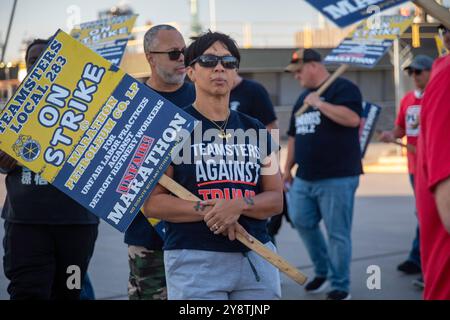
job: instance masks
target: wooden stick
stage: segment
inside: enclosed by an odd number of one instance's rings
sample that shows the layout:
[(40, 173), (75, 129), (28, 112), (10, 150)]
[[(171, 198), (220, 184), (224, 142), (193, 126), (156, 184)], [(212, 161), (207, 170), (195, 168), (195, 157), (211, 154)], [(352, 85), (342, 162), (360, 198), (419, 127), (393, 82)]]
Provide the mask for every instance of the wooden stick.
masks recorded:
[[(334, 81), (348, 69), (349, 65), (347, 64), (343, 64), (339, 66), (339, 67), (327, 80), (317, 91), (317, 92), (319, 96), (323, 94)], [(301, 115), (308, 109), (309, 105), (305, 103), (303, 105), (295, 114), (297, 117)]]
[[(413, 153), (416, 153), (416, 147), (414, 145), (410, 144), (405, 144), (396, 140), (392, 141), (389, 142), (400, 146), (405, 148), (409, 151)], [(380, 130), (376, 130), (376, 133), (379, 135), (381, 135), (383, 131)], [(380, 141), (380, 139), (378, 136), (378, 140)]]
[(438, 20), (448, 29), (450, 29), (450, 14), (449, 10), (443, 7), (433, 0), (412, 0), (412, 2), (416, 4), (418, 6), (424, 9), (424, 11)]
[(395, 141), (391, 142), (402, 147), (406, 148), (409, 152), (416, 153), (416, 147), (414, 145), (410, 144), (405, 144), (401, 142), (397, 141)]
[[(240, 233), (236, 233), (237, 240), (258, 254), (292, 279), (302, 285), (307, 281), (307, 277), (283, 258), (266, 247), (259, 241), (253, 238), (253, 243), (247, 237)], [(166, 175), (164, 175), (160, 178), (159, 183), (168, 190), (180, 198), (185, 200), (194, 201), (202, 201), (188, 190)]]

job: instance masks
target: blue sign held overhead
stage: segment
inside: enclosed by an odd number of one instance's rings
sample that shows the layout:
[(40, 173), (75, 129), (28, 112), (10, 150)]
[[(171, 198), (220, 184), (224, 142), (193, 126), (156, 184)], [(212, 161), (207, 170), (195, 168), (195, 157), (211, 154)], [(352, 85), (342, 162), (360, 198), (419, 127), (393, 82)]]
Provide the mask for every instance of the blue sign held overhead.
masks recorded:
[(342, 28), (364, 19), (374, 14), (408, 1), (404, 0), (305, 0), (311, 5), (332, 21), (337, 25)]

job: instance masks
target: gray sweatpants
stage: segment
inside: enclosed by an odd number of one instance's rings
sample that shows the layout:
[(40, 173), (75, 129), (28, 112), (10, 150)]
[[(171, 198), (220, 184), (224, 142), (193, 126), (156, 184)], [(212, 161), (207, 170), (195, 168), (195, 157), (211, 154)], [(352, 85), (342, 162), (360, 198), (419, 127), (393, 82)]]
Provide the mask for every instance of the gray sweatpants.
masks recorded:
[[(180, 250), (164, 250), (164, 258), (168, 296), (168, 300), (266, 300), (281, 299), (280, 275), (278, 269), (255, 253), (251, 251), (246, 254), (238, 253), (219, 252), (185, 249)], [(273, 251), (277, 251), (272, 243), (268, 241), (265, 245)]]

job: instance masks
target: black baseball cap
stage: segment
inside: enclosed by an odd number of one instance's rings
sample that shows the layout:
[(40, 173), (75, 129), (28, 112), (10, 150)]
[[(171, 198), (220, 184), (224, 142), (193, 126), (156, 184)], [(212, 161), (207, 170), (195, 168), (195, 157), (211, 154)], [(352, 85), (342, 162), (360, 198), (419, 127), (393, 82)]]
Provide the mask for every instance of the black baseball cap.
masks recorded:
[(312, 49), (297, 49), (292, 55), (291, 60), (289, 64), (285, 69), (286, 72), (294, 72), (300, 69), (303, 64), (309, 62), (320, 62), (322, 61), (320, 53)]

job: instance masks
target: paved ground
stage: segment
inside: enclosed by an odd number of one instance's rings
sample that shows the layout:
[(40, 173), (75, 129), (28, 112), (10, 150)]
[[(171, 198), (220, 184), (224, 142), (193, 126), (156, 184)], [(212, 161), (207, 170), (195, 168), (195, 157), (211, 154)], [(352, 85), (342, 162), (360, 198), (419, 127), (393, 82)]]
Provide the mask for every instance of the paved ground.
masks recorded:
[[(396, 270), (396, 266), (405, 259), (410, 248), (416, 221), (413, 212), (413, 198), (408, 185), (407, 176), (403, 174), (368, 174), (362, 177), (356, 202), (353, 231), (352, 283), (351, 288), (353, 299), (421, 299), (421, 292), (410, 284), (417, 276), (405, 276)], [(296, 265), (308, 275), (313, 276), (311, 265), (304, 248), (295, 231), (285, 224), (284, 228), (278, 239), (280, 254)], [(284, 277), (283, 282), (283, 295), (285, 299), (323, 299), (323, 295), (313, 296), (305, 294), (303, 289), (288, 279)], [(373, 265), (379, 266), (381, 271), (381, 290), (368, 290), (367, 285), (367, 268)]]
[[(421, 299), (421, 292), (410, 284), (417, 276), (405, 276), (396, 270), (396, 266), (406, 258), (414, 235), (416, 221), (413, 211), (414, 201), (408, 179), (404, 162), (400, 164), (391, 163), (400, 153), (398, 148), (384, 144), (371, 144), (364, 161), (366, 172), (373, 172), (362, 176), (356, 198), (353, 231), (352, 287), (351, 287), (353, 299)], [(127, 249), (123, 242), (123, 235), (105, 223), (101, 223), (99, 234), (89, 271), (98, 299), (127, 299), (126, 293), (128, 272)], [(276, 240), (280, 254), (310, 277), (314, 276), (311, 263), (297, 232), (288, 223), (284, 223)], [(306, 295), (302, 287), (283, 275), (282, 280), (283, 299), (323, 299), (324, 295)], [(381, 271), (381, 290), (369, 290), (366, 285), (368, 277), (367, 267), (377, 265)], [(6, 291), (7, 281), (0, 265), (0, 299), (9, 299)], [(4, 195), (3, 176), (0, 174), (0, 207), (3, 203)], [(386, 165), (378, 160), (386, 156), (389, 161)], [(281, 161), (284, 162), (285, 148), (282, 148)], [(3, 238), (3, 228), (0, 228), (0, 238)], [(3, 256), (3, 247), (0, 247), (0, 255)]]
[[(353, 235), (352, 282), (352, 296), (356, 299), (421, 299), (421, 292), (412, 286), (411, 282), (416, 276), (406, 276), (396, 271), (396, 265), (402, 261), (406, 256), (410, 247), (416, 222), (413, 213), (413, 198), (406, 174), (367, 174), (362, 177), (357, 196), (354, 220)], [(121, 234), (105, 223), (101, 223), (99, 235), (89, 272), (98, 298), (103, 299), (126, 299), (126, 292), (128, 267), (127, 262), (127, 250), (123, 243)], [(308, 275), (313, 276), (310, 262), (303, 246), (296, 232), (285, 222), (277, 239), (280, 254)], [(324, 295), (306, 295), (302, 287), (283, 276), (282, 283), (283, 299), (323, 299)], [(369, 290), (366, 285), (368, 276), (367, 267), (375, 264), (381, 268), (381, 290)], [(4, 276), (2, 267), (0, 267), (0, 299), (8, 299), (6, 290), (7, 282)], [(3, 228), (0, 228), (0, 237), (3, 238)], [(0, 249), (0, 255), (3, 255), (3, 249)], [(0, 180), (0, 184), (3, 189), (3, 182)]]

